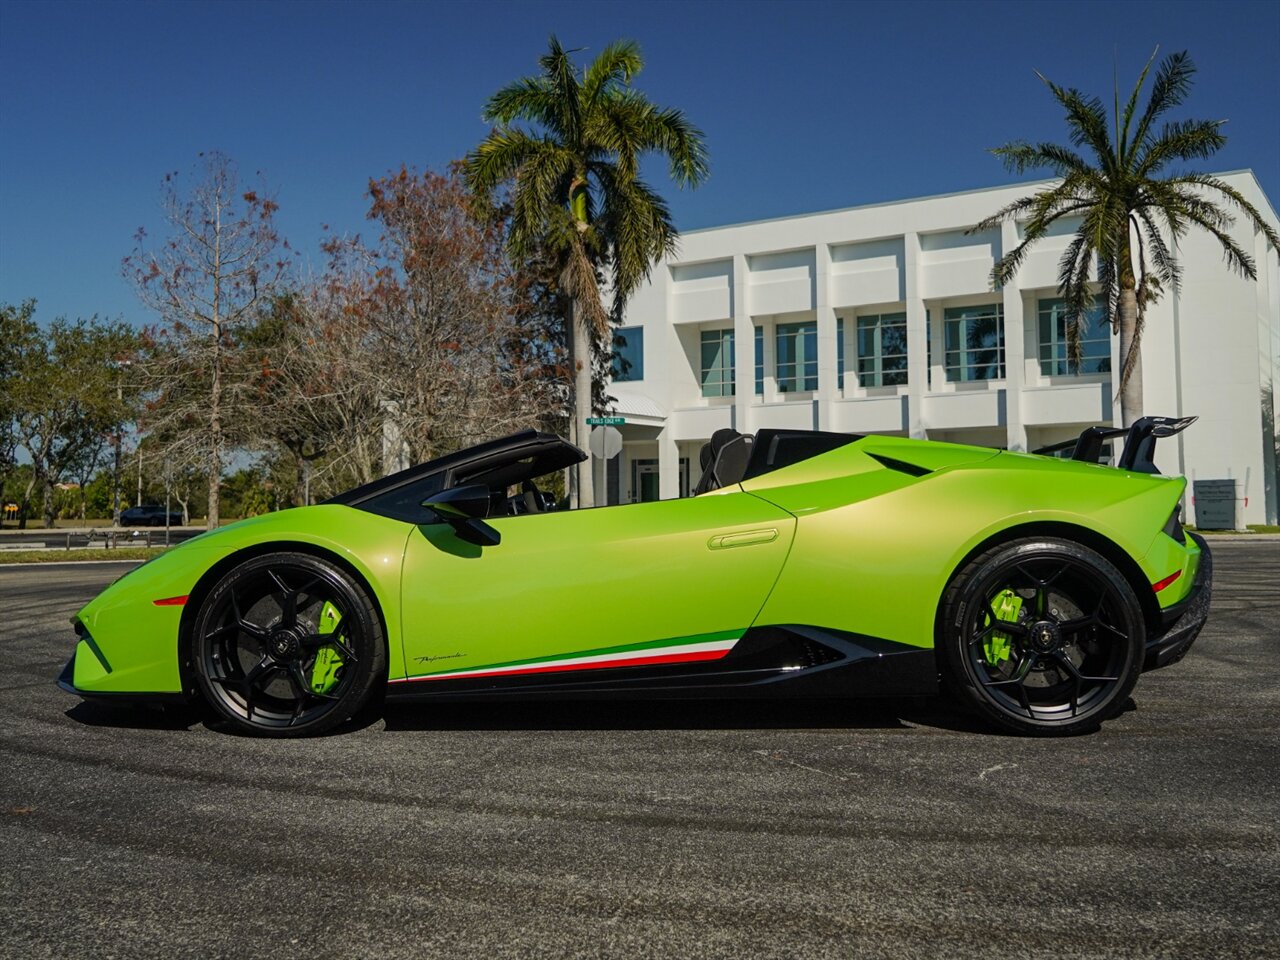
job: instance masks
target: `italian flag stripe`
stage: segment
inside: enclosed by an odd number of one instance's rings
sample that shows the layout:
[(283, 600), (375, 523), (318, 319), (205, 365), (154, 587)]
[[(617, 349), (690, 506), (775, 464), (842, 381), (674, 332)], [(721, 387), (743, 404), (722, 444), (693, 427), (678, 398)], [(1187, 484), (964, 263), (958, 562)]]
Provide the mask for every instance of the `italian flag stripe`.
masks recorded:
[(741, 636), (740, 630), (701, 637), (677, 638), (596, 650), (573, 656), (545, 657), (468, 669), (456, 670), (391, 680), (391, 683), (530, 674), (715, 660), (726, 656)]

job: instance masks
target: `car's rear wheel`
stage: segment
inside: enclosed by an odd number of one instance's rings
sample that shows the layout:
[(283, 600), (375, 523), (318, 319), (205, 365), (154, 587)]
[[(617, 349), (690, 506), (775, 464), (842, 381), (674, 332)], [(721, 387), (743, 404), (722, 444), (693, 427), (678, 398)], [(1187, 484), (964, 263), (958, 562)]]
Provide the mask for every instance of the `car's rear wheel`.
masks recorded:
[(299, 736), (320, 733), (348, 720), (365, 705), (386, 675), (386, 647), (378, 615), (367, 593), (343, 568), (310, 554), (290, 552), (257, 556), (232, 569), (217, 583), (200, 608), (193, 630), (193, 661), (200, 690), (216, 712), (240, 730), (266, 736)]
[(1132, 588), (1115, 566), (1095, 551), (1064, 539), (1023, 539), (995, 547), (973, 558), (954, 578), (943, 599), (938, 638), (944, 669), (961, 700), (1006, 729), (1036, 735), (1068, 734), (1093, 729), (1122, 710), (1140, 672), (1145, 639), (1143, 614)]

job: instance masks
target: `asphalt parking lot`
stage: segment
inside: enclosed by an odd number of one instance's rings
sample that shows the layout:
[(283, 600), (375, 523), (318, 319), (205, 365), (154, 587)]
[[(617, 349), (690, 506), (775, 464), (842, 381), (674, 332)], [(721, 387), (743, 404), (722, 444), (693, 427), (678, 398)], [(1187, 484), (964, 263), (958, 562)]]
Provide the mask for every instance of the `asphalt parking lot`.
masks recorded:
[(1140, 680), (1132, 709), (1096, 734), (1038, 742), (992, 734), (942, 704), (612, 704), (401, 708), (359, 729), (311, 741), (273, 743), (227, 735), (193, 713), (173, 715), (81, 705), (52, 683), (72, 647), (68, 616), (124, 568), (121, 564), (0, 568), (0, 952), (3, 957), (820, 957), (1275, 957), (1280, 944), (1280, 543), (1218, 541), (1213, 617), (1186, 661)]

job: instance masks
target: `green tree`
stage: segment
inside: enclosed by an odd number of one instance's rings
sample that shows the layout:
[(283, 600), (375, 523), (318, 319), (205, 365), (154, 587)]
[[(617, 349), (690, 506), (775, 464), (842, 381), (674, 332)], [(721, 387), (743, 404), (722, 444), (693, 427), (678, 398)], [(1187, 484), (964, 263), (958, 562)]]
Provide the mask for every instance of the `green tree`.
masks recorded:
[(1062, 218), (1079, 218), (1079, 225), (1060, 262), (1059, 287), (1066, 302), (1069, 355), (1072, 362), (1080, 361), (1080, 342), (1095, 295), (1091, 279), (1097, 262), (1097, 286), (1107, 305), (1109, 319), (1120, 340), (1120, 400), (1125, 427), (1143, 416), (1141, 343), (1146, 305), (1164, 289), (1178, 290), (1182, 271), (1176, 256), (1176, 242), (1196, 227), (1216, 237), (1229, 268), (1250, 279), (1257, 277), (1254, 259), (1231, 235), (1237, 210), (1277, 249), (1280, 239), (1254, 206), (1231, 186), (1215, 176), (1170, 167), (1211, 157), (1226, 143), (1222, 120), (1162, 120), (1187, 99), (1196, 68), (1186, 51), (1167, 56), (1158, 68), (1145, 106), (1139, 111), (1139, 101), (1156, 54), (1149, 59), (1122, 110), (1117, 87), (1111, 118), (1101, 98), (1057, 85), (1038, 74), (1066, 114), (1070, 145), (1016, 140), (994, 150), (1010, 171), (1049, 170), (1061, 181), (1008, 204), (973, 229), (986, 229), (1011, 218), (1024, 221), (1024, 239), (994, 265), (991, 281), (998, 286), (1010, 282), (1032, 247)]
[[(578, 444), (585, 442), (587, 416), (592, 412), (592, 347), (606, 339), (611, 317), (603, 302), (597, 271), (604, 270), (613, 294), (612, 316), (615, 320), (659, 258), (674, 251), (678, 236), (665, 201), (639, 175), (640, 160), (649, 153), (666, 157), (671, 178), (680, 186), (698, 186), (709, 173), (702, 133), (678, 110), (656, 106), (630, 84), (644, 65), (638, 45), (631, 41), (612, 42), (581, 72), (553, 35), (547, 53), (539, 59), (540, 73), (514, 81), (494, 94), (485, 107), (484, 118), (499, 125), (464, 161), (463, 172), (471, 188), (486, 199), (506, 185), (512, 190), (508, 248), (517, 264), (549, 254), (554, 260), (562, 288), (571, 298), (574, 427)], [(589, 463), (579, 468), (579, 506), (592, 506)]]
[[(0, 492), (5, 489), (6, 482), (16, 466), (16, 451), (18, 440), (16, 417), (18, 411), (16, 401), (20, 372), (19, 365), (24, 354), (38, 338), (38, 328), (34, 321), (35, 300), (28, 300), (19, 305), (0, 304)], [(4, 520), (0, 514), (0, 524)]]
[(118, 396), (111, 361), (136, 349), (136, 333), (124, 322), (103, 323), (97, 320), (69, 322), (59, 317), (42, 331), (31, 323), (22, 337), (16, 359), (16, 376), (8, 392), (15, 411), (16, 440), (30, 458), (33, 469), (20, 506), (21, 522), (25, 522), (35, 485), (43, 489), (43, 512), (47, 525), (52, 525), (56, 510), (54, 487), (69, 476), (92, 477), (105, 447), (104, 438), (132, 419), (132, 413)]

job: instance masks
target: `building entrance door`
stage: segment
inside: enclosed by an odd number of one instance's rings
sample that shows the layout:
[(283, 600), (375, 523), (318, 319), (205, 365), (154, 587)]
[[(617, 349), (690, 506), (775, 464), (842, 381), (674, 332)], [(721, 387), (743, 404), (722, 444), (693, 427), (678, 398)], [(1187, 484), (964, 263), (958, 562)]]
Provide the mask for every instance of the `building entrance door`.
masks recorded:
[[(632, 470), (630, 502), (653, 502), (660, 500), (659, 487), (659, 468), (657, 459), (636, 459), (631, 461)], [(689, 458), (682, 456), (679, 461), (679, 498), (689, 497), (690, 488), (689, 479)]]
[(659, 500), (659, 484), (658, 463), (656, 459), (641, 459), (633, 461), (632, 498), (634, 502), (652, 502)]

